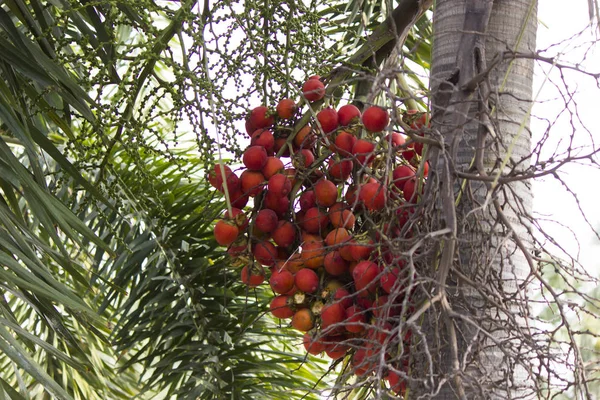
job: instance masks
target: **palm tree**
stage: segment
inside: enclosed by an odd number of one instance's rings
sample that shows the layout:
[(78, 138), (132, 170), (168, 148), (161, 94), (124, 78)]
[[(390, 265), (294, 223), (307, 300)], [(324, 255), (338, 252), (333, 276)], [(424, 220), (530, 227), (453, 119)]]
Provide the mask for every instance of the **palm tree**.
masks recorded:
[[(535, 52), (536, 16), (536, 3), (526, 1), (487, 2), (440, 1), (436, 4), (434, 29), (435, 33), (431, 75), (434, 98), (433, 126), (438, 128), (445, 144), (440, 152), (435, 151), (444, 226), (450, 229), (450, 236), (443, 241), (438, 272), (439, 290), (442, 294), (441, 309), (443, 334), (439, 373), (451, 382), (442, 386), (435, 398), (507, 398), (523, 389), (519, 386), (529, 379), (515, 360), (504, 358), (502, 352), (511, 348), (511, 344), (499, 344), (511, 335), (512, 323), (501, 317), (495, 323), (492, 318), (502, 315), (505, 310), (495, 310), (488, 298), (467, 282), (490, 285), (484, 277), (491, 276), (502, 281), (501, 291), (514, 294), (528, 274), (527, 260), (523, 253), (530, 251), (522, 241), (527, 231), (518, 216), (530, 214), (532, 193), (529, 185), (519, 182), (498, 188), (495, 181), (477, 180), (510, 171), (526, 171), (530, 149), (530, 134), (528, 130), (529, 106), (532, 95), (533, 60), (520, 58), (501, 59), (508, 51), (530, 53)], [(516, 313), (523, 312), (517, 323), (522, 324), (527, 315), (525, 305), (515, 302), (507, 308)], [(474, 173), (474, 180), (461, 179), (454, 171)], [(513, 236), (511, 245), (506, 246), (501, 242), (509, 230)], [(501, 382), (505, 379), (514, 380), (508, 392)], [(482, 336), (481, 330), (490, 333), (491, 337)], [(502, 225), (494, 226), (499, 217)], [(464, 274), (466, 281), (460, 279)]]
[[(434, 39), (431, 74), (433, 105), (432, 127), (443, 145), (432, 149), (431, 159), (436, 165), (435, 187), (439, 192), (439, 210), (441, 217), (437, 229), (447, 228), (450, 234), (439, 243), (439, 251), (436, 255), (435, 292), (440, 294), (439, 307), (431, 311), (424, 326), (429, 328), (426, 350), (431, 358), (422, 360), (421, 368), (435, 372), (430, 382), (418, 382), (417, 388), (434, 394), (439, 399), (470, 398), (508, 398), (524, 396), (546, 396), (549, 382), (563, 379), (559, 358), (553, 344), (553, 333), (544, 330), (532, 318), (528, 292), (536, 281), (557, 302), (559, 296), (548, 279), (539, 272), (537, 259), (532, 253), (533, 243), (542, 246), (533, 237), (535, 222), (532, 216), (531, 180), (537, 167), (533, 162), (529, 124), (532, 102), (532, 84), (537, 25), (535, 1), (437, 1), (434, 13)], [(589, 396), (581, 354), (565, 311), (558, 306), (558, 318), (565, 327), (573, 353), (573, 384)]]

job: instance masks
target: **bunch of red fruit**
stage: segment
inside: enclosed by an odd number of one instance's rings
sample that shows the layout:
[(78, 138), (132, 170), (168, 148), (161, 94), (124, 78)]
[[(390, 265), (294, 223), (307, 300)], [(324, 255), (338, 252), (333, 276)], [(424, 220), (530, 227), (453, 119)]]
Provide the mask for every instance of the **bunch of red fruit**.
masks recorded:
[[(311, 104), (325, 97), (325, 86), (318, 77), (311, 77), (302, 87), (303, 101), (314, 116), (309, 124), (300, 127), (299, 107), (293, 99), (282, 99), (273, 110), (261, 105), (250, 111), (246, 121), (246, 129), (251, 141), (241, 158), (245, 168), (239, 176), (227, 165), (217, 164), (208, 176), (211, 185), (227, 195), (229, 209), (214, 227), (215, 238), (241, 266), (241, 280), (253, 288), (267, 281), (275, 294), (270, 306), (273, 316), (282, 319), (291, 319), (291, 326), (305, 333), (304, 345), (310, 354), (325, 353), (334, 360), (350, 355), (352, 372), (361, 377), (376, 372), (386, 376), (392, 389), (403, 394), (405, 385), (400, 375), (407, 372), (410, 346), (410, 331), (398, 336), (399, 320), (408, 316), (402, 305), (411, 304), (406, 288), (409, 276), (402, 254), (402, 240), (410, 237), (416, 223), (413, 215), (428, 173), (428, 164), (422, 160), (423, 147), (418, 142), (407, 142), (402, 134), (389, 130), (390, 118), (387, 110), (377, 106), (368, 107), (362, 112), (353, 105), (343, 105), (337, 111), (330, 106), (316, 111)], [(406, 112), (412, 128), (419, 132), (427, 122), (425, 114)], [(244, 210), (250, 197), (254, 199), (252, 210)]]

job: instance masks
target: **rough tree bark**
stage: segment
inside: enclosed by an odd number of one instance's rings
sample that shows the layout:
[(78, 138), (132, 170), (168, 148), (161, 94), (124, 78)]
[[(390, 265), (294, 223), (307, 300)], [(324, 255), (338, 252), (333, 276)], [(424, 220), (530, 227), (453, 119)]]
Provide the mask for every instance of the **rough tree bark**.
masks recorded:
[[(527, 307), (520, 302), (526, 291), (522, 284), (529, 271), (526, 254), (526, 224), (519, 216), (530, 211), (532, 195), (529, 184), (521, 182), (499, 185), (490, 177), (527, 168), (530, 151), (529, 112), (532, 96), (533, 60), (511, 57), (513, 51), (531, 53), (536, 49), (536, 0), (437, 0), (434, 11), (434, 44), (431, 75), (433, 106), (432, 133), (444, 142), (443, 148), (430, 151), (435, 186), (439, 191), (440, 228), (449, 228), (451, 234), (440, 243), (435, 273), (437, 293), (443, 298), (428, 315), (428, 349), (439, 361), (432, 369), (436, 377), (415, 392), (427, 392), (437, 399), (504, 399), (524, 395), (531, 381), (514, 336), (509, 330), (523, 324), (527, 317)], [(478, 289), (484, 285), (509, 300), (500, 310)]]

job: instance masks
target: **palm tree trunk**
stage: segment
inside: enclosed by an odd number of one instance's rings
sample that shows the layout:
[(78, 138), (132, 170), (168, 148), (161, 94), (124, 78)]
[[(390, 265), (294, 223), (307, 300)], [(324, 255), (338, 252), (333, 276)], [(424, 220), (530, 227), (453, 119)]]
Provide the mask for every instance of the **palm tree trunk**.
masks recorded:
[(433, 133), (446, 144), (442, 150), (433, 149), (430, 154), (436, 184), (440, 192), (438, 209), (442, 216), (439, 228), (450, 228), (451, 234), (441, 243), (436, 273), (437, 287), (443, 298), (424, 324), (428, 339), (427, 346), (433, 359), (421, 365), (434, 371), (434, 378), (418, 389), (434, 394), (435, 399), (504, 399), (527, 393), (525, 387), (531, 386), (516, 333), (524, 325), (528, 312), (522, 299), (526, 292), (521, 285), (530, 270), (526, 255), (528, 226), (523, 216), (531, 212), (532, 196), (530, 185), (525, 181), (506, 183), (493, 181), (497, 173), (509, 174), (528, 169), (530, 149), (529, 114), (532, 97), (533, 62), (531, 58), (512, 57), (516, 52), (531, 53), (535, 50), (537, 8), (535, 0), (438, 0), (434, 12), (434, 45), (432, 59), (431, 82), (433, 94)]

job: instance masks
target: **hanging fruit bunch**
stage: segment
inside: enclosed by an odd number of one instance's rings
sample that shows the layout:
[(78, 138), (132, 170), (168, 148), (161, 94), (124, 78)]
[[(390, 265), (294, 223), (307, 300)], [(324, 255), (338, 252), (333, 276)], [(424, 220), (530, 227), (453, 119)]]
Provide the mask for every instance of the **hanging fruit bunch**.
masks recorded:
[[(392, 390), (403, 395), (406, 386), (402, 376), (408, 372), (411, 331), (397, 329), (413, 308), (409, 291), (412, 278), (402, 253), (407, 250), (403, 245), (418, 227), (416, 212), (428, 174), (428, 164), (423, 159), (423, 145), (391, 129), (388, 109), (370, 105), (363, 112), (350, 103), (336, 109), (321, 106), (327, 89), (318, 76), (313, 76), (302, 86), (302, 98), (298, 104), (292, 99), (283, 99), (273, 108), (262, 106), (250, 110), (246, 122), (246, 131), (250, 138), (250, 144), (241, 157), (244, 168), (239, 175), (226, 165), (216, 164), (207, 178), (214, 187), (225, 194), (229, 208), (214, 227), (215, 238), (220, 245), (228, 247), (228, 253), (241, 268), (241, 280), (250, 287), (269, 284), (274, 294), (270, 307), (271, 313), (305, 334), (304, 345), (308, 353), (315, 355), (322, 353), (335, 360), (349, 357), (348, 369), (360, 377), (376, 374), (386, 377)], [(408, 110), (403, 117), (415, 132), (421, 131), (427, 122), (426, 114)], [(302, 115), (300, 105), (306, 106), (307, 111)], [(246, 207), (251, 197), (253, 206)]]

